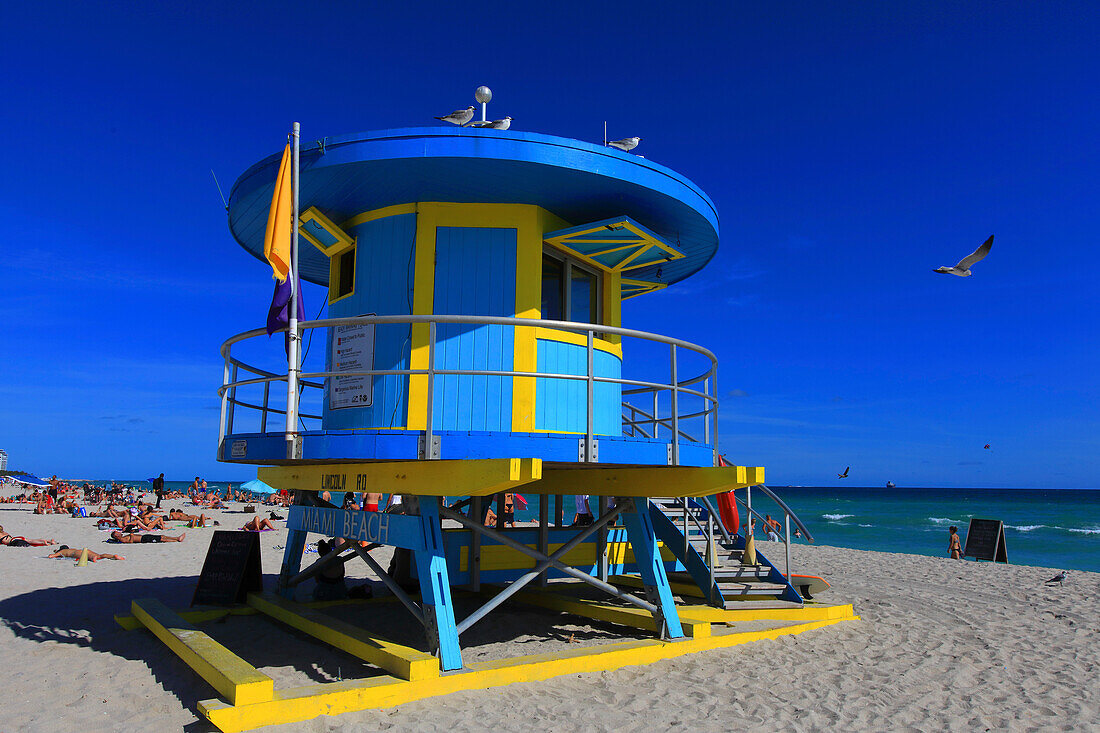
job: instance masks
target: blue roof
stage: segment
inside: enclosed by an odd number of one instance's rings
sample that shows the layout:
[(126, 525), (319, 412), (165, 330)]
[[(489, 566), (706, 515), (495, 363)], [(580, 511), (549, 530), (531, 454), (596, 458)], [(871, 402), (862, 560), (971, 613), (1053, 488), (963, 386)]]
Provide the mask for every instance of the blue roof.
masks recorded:
[[(629, 273), (635, 279), (674, 284), (702, 268), (717, 252), (719, 233), (718, 215), (712, 200), (690, 180), (666, 167), (610, 147), (538, 133), (453, 127), (391, 129), (330, 138), (301, 148), (300, 211), (314, 206), (337, 224), (361, 213), (391, 205), (432, 201), (468, 203), (533, 203), (576, 225), (625, 215), (657, 234), (686, 256), (670, 262), (657, 262)], [(230, 194), (229, 225), (234, 238), (248, 251), (261, 260), (266, 221), (281, 151), (252, 166), (236, 181)], [(300, 245), (300, 276), (319, 285), (328, 285), (328, 258), (303, 239)]]

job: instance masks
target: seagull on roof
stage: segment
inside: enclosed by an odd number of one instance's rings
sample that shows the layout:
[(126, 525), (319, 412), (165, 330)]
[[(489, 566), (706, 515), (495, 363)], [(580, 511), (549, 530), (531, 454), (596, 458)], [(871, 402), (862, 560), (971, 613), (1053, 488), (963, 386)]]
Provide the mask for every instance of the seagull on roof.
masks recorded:
[(474, 114), (474, 107), (470, 106), (463, 110), (458, 110), (454, 111), (448, 115), (434, 118), (439, 120), (451, 123), (456, 125), (463, 126), (470, 122)]
[(508, 130), (513, 117), (507, 116), (505, 118), (498, 120), (473, 121), (469, 126), (490, 129)]
[(944, 266), (934, 269), (935, 272), (943, 274), (951, 274), (962, 277), (972, 276), (971, 266), (985, 258), (990, 252), (994, 237), (990, 236), (986, 241), (973, 252), (961, 260), (953, 267)]
[(637, 147), (641, 139), (640, 137), (630, 137), (606, 143), (610, 146), (623, 151), (628, 152)]
[(1060, 587), (1068, 576), (1067, 571), (1063, 570), (1059, 574), (1045, 582), (1048, 584), (1058, 583)]

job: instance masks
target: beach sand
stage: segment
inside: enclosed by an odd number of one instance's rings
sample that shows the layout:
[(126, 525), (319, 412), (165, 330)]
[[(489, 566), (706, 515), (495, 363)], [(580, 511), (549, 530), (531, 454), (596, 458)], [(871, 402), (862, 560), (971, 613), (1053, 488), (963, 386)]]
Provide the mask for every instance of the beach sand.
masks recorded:
[[(279, 731), (430, 730), (580, 731), (627, 730), (723, 730), (756, 727), (797, 730), (1100, 730), (1100, 574), (1071, 571), (1063, 588), (1042, 583), (1060, 570), (801, 545), (793, 548), (793, 571), (823, 576), (834, 586), (818, 600), (853, 603), (861, 619), (797, 635), (605, 673), (570, 675), (552, 680), (450, 695), (391, 708), (266, 728)], [(131, 599), (155, 596), (173, 608), (187, 607), (213, 529), (188, 530), (183, 544), (109, 546), (90, 519), (32, 515), (26, 505), (0, 505), (0, 524), (18, 536), (54, 538), (71, 546), (123, 554), (127, 558), (77, 568), (72, 560), (46, 560), (47, 548), (0, 548), (0, 665), (5, 671), (0, 699), (0, 731), (214, 731), (194, 713), (197, 701), (218, 695), (147, 632), (119, 629), (112, 614), (128, 612)], [(242, 616), (202, 625), (207, 632), (276, 679), (277, 686), (370, 675), (357, 659), (311, 642), (260, 616)], [(463, 635), (470, 659), (536, 653), (562, 647), (572, 635), (588, 644), (617, 638), (624, 630), (510, 605)], [(273, 588), (286, 530), (261, 533), (266, 588)], [(395, 604), (372, 604), (375, 622), (402, 618)], [(251, 514), (214, 511), (224, 530), (236, 528)], [(759, 548), (781, 566), (782, 546), (761, 541)], [(367, 578), (366, 566), (352, 561), (348, 578)], [(343, 607), (340, 617), (354, 619), (354, 612)]]

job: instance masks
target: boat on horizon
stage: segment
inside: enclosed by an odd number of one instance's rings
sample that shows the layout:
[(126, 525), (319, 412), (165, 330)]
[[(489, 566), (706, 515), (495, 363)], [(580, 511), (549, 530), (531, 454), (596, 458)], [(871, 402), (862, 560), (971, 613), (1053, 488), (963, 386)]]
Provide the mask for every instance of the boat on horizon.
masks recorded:
[(886, 489), (891, 489), (895, 488), (895, 484), (892, 481), (888, 481), (886, 485)]

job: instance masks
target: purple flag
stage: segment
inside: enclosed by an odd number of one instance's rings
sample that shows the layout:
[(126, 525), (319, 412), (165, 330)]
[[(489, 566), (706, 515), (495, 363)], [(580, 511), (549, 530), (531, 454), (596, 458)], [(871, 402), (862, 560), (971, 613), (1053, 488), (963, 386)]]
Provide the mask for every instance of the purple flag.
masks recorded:
[[(288, 328), (289, 322), (290, 304), (292, 291), (289, 277), (282, 281), (276, 280), (273, 296), (268, 314), (266, 329), (269, 336), (277, 330)], [(300, 287), (300, 280), (298, 280), (297, 317), (298, 321), (305, 321), (304, 301)], [(286, 333), (285, 348), (289, 353), (289, 333)]]

